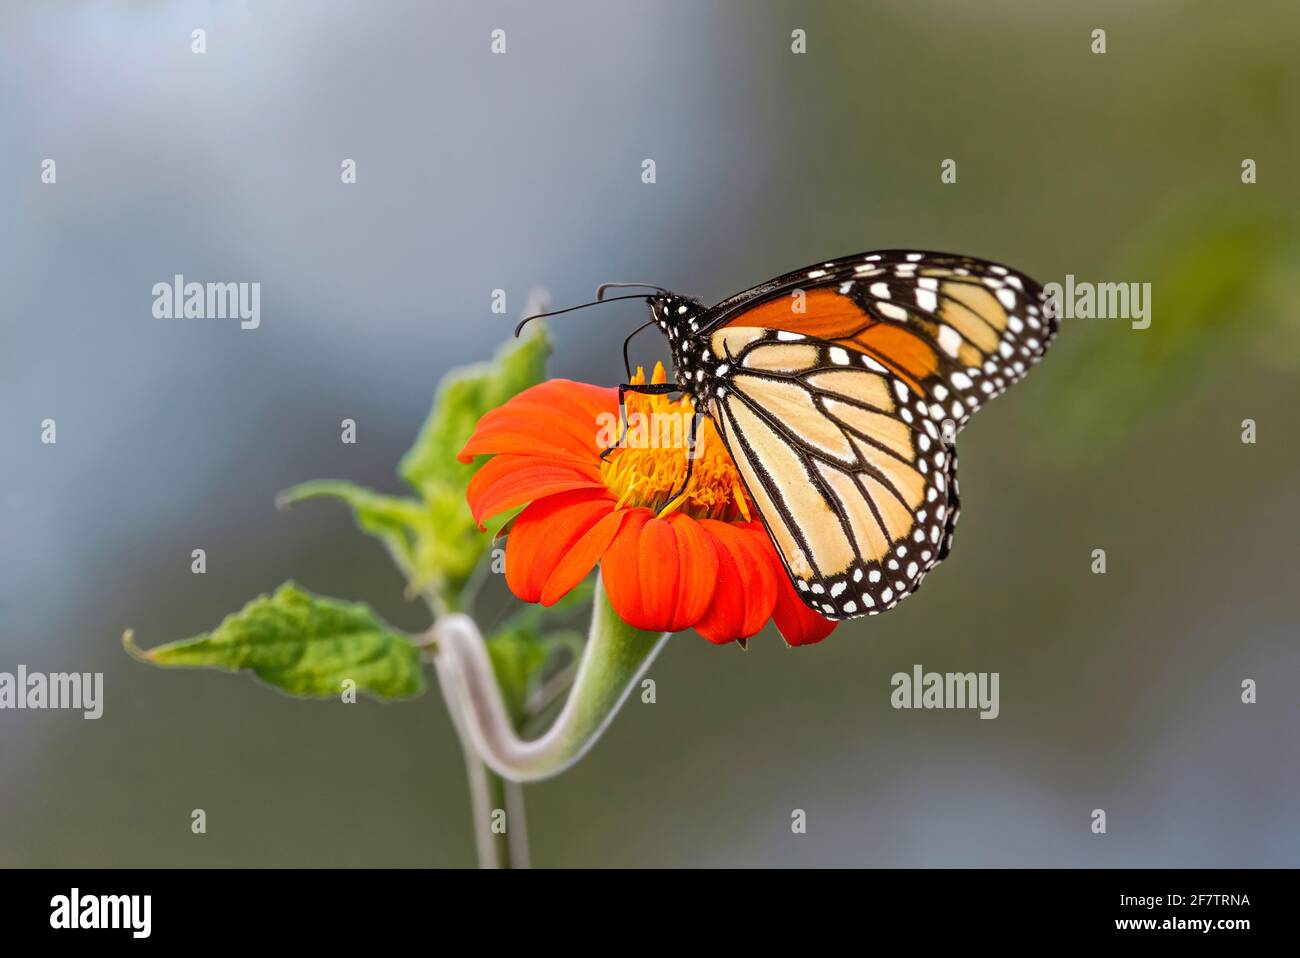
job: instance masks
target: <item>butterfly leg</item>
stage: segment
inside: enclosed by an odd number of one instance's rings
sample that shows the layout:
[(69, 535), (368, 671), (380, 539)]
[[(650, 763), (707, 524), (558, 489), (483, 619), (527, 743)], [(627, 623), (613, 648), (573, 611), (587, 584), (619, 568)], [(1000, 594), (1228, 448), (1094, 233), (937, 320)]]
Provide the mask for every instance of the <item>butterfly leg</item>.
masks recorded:
[(619, 412), (622, 427), (619, 435), (613, 444), (602, 451), (599, 458), (604, 459), (616, 449), (620, 447), (626, 438), (629, 428), (629, 424), (626, 407), (626, 394), (630, 392), (652, 395), (660, 395), (681, 391), (680, 387), (673, 383), (651, 383), (649, 384), (620, 384), (618, 388)]
[(629, 349), (631, 340), (640, 332), (650, 326), (654, 325), (656, 320), (652, 319), (633, 330), (625, 340), (623, 346), (623, 355), (625, 366), (626, 378), (631, 381), (632, 377)]
[(686, 494), (689, 489), (693, 470), (693, 463), (697, 457), (698, 429), (703, 414), (696, 412), (692, 417), (689, 436), (686, 443), (686, 473), (680, 485), (669, 498), (666, 505), (660, 514), (662, 515), (670, 511)]

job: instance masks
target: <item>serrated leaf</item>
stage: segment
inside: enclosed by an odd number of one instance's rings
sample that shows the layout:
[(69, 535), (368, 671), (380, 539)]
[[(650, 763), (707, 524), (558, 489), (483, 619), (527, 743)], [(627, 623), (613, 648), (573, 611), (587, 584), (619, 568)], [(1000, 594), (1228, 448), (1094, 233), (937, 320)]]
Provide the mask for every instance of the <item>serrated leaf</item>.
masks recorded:
[(385, 624), (367, 605), (317, 596), (288, 581), (272, 594), (259, 596), (239, 611), (228, 616), (213, 631), (143, 651), (136, 648), (129, 632), (123, 639), (128, 650), (139, 659), (162, 667), (208, 667), (231, 671), (250, 670), (264, 682), (298, 697), (337, 697), (343, 693), (347, 679), (355, 683), (356, 690), (387, 700), (412, 697), (424, 690), (425, 681), (418, 650), (403, 633)]

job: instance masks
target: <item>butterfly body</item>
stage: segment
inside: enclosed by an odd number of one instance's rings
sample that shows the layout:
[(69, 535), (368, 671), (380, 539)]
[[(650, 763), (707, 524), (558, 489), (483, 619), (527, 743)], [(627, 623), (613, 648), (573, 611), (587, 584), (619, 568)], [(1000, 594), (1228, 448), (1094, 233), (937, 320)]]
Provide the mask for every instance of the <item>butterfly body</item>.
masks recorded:
[(669, 292), (647, 298), (652, 317), (670, 343), (678, 387), (714, 422), (803, 602), (833, 619), (878, 614), (917, 590), (925, 575), (949, 554), (959, 509), (954, 438), (977, 408), (1004, 391), (1042, 357), (1056, 330), (1038, 283), (1006, 267), (968, 257), (908, 250), (858, 254), (791, 272), (711, 306)]
[(677, 383), (681, 389), (692, 397), (697, 410), (706, 411), (710, 391), (718, 387), (715, 361), (708, 344), (699, 336), (701, 318), (709, 316), (709, 308), (696, 300), (671, 294), (651, 297), (648, 301), (652, 317), (669, 342)]

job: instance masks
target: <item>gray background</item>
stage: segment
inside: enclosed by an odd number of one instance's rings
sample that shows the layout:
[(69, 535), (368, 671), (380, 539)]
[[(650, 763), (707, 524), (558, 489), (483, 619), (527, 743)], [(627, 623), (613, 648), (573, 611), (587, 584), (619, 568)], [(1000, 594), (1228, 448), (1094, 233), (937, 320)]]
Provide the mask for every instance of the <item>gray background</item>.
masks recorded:
[[(1300, 13), (1294, 3), (748, 3), (6, 3), (0, 13), (0, 396), (0, 669), (104, 671), (106, 714), (0, 711), (0, 863), (11, 865), (468, 865), (474, 856), (461, 758), (437, 691), (399, 705), (302, 703), (219, 672), (150, 670), (123, 655), (118, 636), (129, 625), (145, 646), (205, 630), (249, 598), (291, 577), (317, 592), (369, 601), (400, 627), (426, 626), (379, 547), (329, 504), (276, 513), (275, 492), (311, 477), (341, 477), (398, 492), (393, 467), (419, 428), (440, 375), (493, 350), (510, 324), (489, 312), (490, 290), (507, 289), (512, 320), (532, 285), (547, 285), (558, 305), (585, 300), (601, 280), (645, 280), (713, 300), (805, 263), (874, 247), (942, 248), (1003, 260), (1041, 279), (1153, 282), (1152, 329), (1103, 320), (1068, 322), (1048, 361), (962, 435), (963, 520), (954, 553), (917, 598), (887, 616), (847, 624), (820, 647), (791, 651), (768, 632), (745, 654), (682, 634), (654, 666), (658, 704), (631, 703), (589, 758), (561, 779), (527, 789), (535, 863), (550, 865), (1297, 865), (1297, 766), (1296, 409), (1300, 326), (1295, 293)], [(891, 710), (888, 677), (919, 662), (928, 669), (1001, 672), (1001, 717)], [(193, 279), (261, 282), (262, 328), (151, 319), (151, 286), (179, 272)], [(553, 373), (611, 385), (622, 375), (618, 347), (640, 308), (629, 303), (557, 318)], [(359, 422), (359, 445), (338, 443), (341, 418)], [(507, 29), (509, 53), (489, 55), (489, 30)], [(1259, 681), (1259, 705), (1239, 704), (1241, 679)], [(1089, 574), (1091, 549), (1108, 549), (1109, 574)], [(1259, 161), (1259, 184), (1240, 184), (1241, 158)], [(342, 158), (358, 160), (358, 185), (339, 184)], [(38, 443), (43, 418), (58, 420), (57, 446)], [(1108, 810), (1109, 835), (1089, 833), (1094, 807)], [(808, 835), (790, 834), (791, 808), (808, 811)], [(43, 158), (58, 160), (57, 186), (39, 183)], [(939, 184), (943, 158), (958, 160), (958, 184)], [(208, 575), (189, 573), (194, 547), (208, 550)], [(638, 340), (640, 361), (664, 355), (653, 336)], [(189, 833), (194, 807), (208, 811), (208, 835)], [(1089, 52), (1092, 28), (1108, 29), (1107, 54)], [(1258, 445), (1239, 442), (1245, 417), (1259, 422)], [(208, 30), (208, 53), (190, 53), (192, 28)], [(658, 184), (640, 183), (642, 158), (657, 160)], [(790, 53), (793, 28), (808, 30), (808, 53)]]

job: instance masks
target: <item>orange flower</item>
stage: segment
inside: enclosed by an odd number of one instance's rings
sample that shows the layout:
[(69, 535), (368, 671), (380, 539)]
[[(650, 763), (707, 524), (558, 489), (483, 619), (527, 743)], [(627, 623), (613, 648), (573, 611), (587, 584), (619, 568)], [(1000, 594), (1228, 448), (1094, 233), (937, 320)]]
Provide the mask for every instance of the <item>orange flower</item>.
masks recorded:
[[(625, 622), (643, 630), (673, 632), (693, 628), (714, 644), (749, 638), (772, 618), (789, 645), (814, 644), (827, 636), (837, 624), (811, 611), (798, 597), (746, 493), (733, 462), (708, 418), (701, 420), (690, 487), (670, 502), (687, 474), (685, 441), (694, 411), (690, 400), (628, 393), (628, 438), (604, 460), (599, 454), (619, 437), (617, 390), (556, 379), (529, 389), (484, 416), (458, 458), (467, 463), (478, 455), (494, 455), (473, 477), (466, 496), (477, 523), (519, 506), (526, 506), (511, 525), (506, 552), (506, 580), (517, 597), (550, 606), (581, 582), (598, 562), (612, 607)], [(656, 365), (652, 381), (661, 384), (666, 378), (662, 365)], [(640, 369), (633, 383), (646, 382)]]

